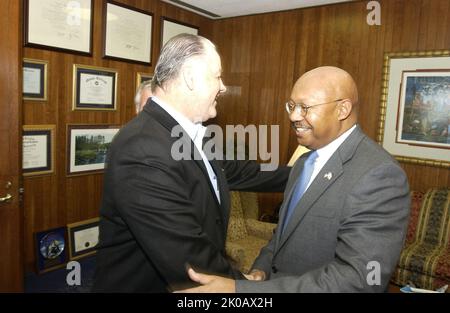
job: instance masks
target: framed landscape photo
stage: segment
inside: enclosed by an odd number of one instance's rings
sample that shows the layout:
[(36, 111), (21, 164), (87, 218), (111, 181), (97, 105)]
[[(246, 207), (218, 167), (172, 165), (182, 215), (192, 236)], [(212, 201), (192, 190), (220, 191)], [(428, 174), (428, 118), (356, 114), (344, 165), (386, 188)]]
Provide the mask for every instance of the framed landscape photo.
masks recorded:
[(73, 68), (73, 110), (116, 110), (117, 104), (117, 91), (118, 71), (111, 69), (75, 64)]
[(85, 221), (69, 224), (67, 226), (68, 231), (69, 251), (69, 256), (70, 260), (74, 260), (94, 254), (99, 241), (99, 218), (94, 218)]
[(37, 271), (39, 274), (63, 267), (67, 262), (67, 249), (66, 226), (52, 229), (35, 233), (35, 243), (36, 263)]
[(68, 154), (67, 175), (73, 175), (88, 174), (102, 172), (104, 168), (107, 152), (115, 134), (119, 131), (119, 126), (103, 125), (68, 125), (67, 134), (68, 149), (67, 156)]
[(104, 16), (104, 57), (114, 59), (133, 62), (151, 66), (152, 37), (153, 25), (153, 14), (145, 11), (112, 1), (106, 1), (104, 12), (106, 12)]
[(48, 62), (46, 61), (30, 59), (23, 59), (23, 100), (46, 101), (47, 99), (47, 92)]
[(166, 17), (161, 17), (161, 49), (166, 44), (168, 40), (175, 36), (179, 34), (186, 33), (191, 34), (198, 35), (199, 27), (185, 23), (180, 22)]
[(54, 171), (54, 155), (55, 151), (54, 146), (55, 138), (54, 134), (55, 130), (55, 125), (28, 125), (23, 127), (22, 143), (23, 145), (22, 172), (24, 176), (31, 176), (49, 174)]
[(378, 140), (385, 149), (401, 161), (444, 167), (450, 167), (450, 51), (436, 51), (432, 52), (398, 53), (385, 53), (383, 76), (382, 98)]
[(94, 0), (24, 0), (25, 13), (24, 20), (24, 37), (26, 46), (76, 53), (86, 55), (92, 55), (93, 4)]

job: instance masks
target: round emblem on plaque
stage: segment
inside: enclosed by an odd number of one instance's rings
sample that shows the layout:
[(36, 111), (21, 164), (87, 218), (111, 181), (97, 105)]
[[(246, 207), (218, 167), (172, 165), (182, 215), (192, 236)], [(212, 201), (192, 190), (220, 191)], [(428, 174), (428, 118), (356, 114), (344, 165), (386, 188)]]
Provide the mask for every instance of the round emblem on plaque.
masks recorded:
[(65, 246), (65, 242), (64, 238), (61, 234), (53, 232), (46, 235), (40, 240), (40, 252), (44, 258), (49, 259), (54, 259), (58, 257), (64, 250)]

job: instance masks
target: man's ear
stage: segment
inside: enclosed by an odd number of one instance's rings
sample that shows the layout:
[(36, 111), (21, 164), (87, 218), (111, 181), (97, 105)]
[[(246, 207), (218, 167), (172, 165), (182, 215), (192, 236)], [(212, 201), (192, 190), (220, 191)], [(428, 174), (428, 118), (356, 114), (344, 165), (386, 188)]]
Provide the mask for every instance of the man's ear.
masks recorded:
[(195, 78), (193, 68), (191, 64), (188, 63), (184, 65), (181, 70), (183, 79), (188, 89), (192, 91), (195, 87)]
[(351, 101), (348, 99), (343, 99), (338, 105), (338, 119), (341, 121), (347, 119), (350, 115), (352, 111), (353, 106)]

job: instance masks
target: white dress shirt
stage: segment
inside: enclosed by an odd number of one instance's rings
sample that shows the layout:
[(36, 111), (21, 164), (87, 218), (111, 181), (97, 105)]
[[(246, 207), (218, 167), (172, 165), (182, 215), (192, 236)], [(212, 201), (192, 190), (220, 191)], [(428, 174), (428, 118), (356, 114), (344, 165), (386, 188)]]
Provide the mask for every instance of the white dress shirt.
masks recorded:
[(171, 116), (175, 119), (178, 123), (186, 132), (194, 143), (200, 154), (202, 158), (204, 164), (207, 170), (209, 178), (214, 189), (217, 198), (220, 204), (220, 193), (218, 188), (217, 177), (209, 162), (204, 153), (202, 148), (203, 138), (207, 129), (200, 123), (195, 124), (179, 112), (163, 101), (155, 96), (152, 96), (152, 100), (156, 103)]
[(356, 127), (356, 123), (355, 125), (345, 132), (343, 134), (327, 145), (317, 150), (316, 150), (318, 155), (315, 161), (314, 165), (314, 169), (309, 182), (305, 191), (309, 188), (310, 185), (314, 180), (317, 175), (321, 170), (334, 153), (345, 140), (353, 131)]

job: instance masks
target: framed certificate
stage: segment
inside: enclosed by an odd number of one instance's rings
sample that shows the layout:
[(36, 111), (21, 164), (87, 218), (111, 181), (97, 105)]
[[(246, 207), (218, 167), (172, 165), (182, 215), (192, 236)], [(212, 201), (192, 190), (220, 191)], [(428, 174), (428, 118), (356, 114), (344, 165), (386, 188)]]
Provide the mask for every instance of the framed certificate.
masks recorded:
[(55, 125), (29, 125), (23, 127), (23, 161), (22, 170), (24, 176), (40, 175), (52, 173), (54, 168), (54, 135)]
[(148, 73), (138, 72), (136, 76), (136, 89), (139, 88), (139, 87), (143, 82), (151, 80), (153, 78), (153, 74)]
[(94, 254), (99, 241), (99, 218), (95, 218), (84, 221), (70, 224), (67, 225), (68, 232), (69, 250), (69, 256), (70, 260), (78, 259), (86, 256)]
[(68, 149), (67, 154), (68, 156), (67, 175), (76, 175), (97, 173), (103, 171), (108, 150), (115, 135), (119, 130), (119, 126), (103, 125), (68, 125), (67, 134)]
[(183, 33), (198, 35), (199, 27), (185, 23), (180, 22), (166, 17), (161, 17), (161, 49), (166, 44), (168, 40), (177, 35)]
[(111, 1), (105, 2), (104, 29), (104, 57), (114, 59), (139, 63), (146, 65), (151, 65), (152, 29), (153, 14), (142, 10)]
[(30, 100), (47, 101), (47, 72), (48, 62), (39, 60), (27, 59), (23, 59), (23, 100)]
[(86, 55), (92, 55), (93, 4), (93, 0), (24, 0), (25, 11), (24, 22), (24, 38), (26, 46), (32, 46), (46, 49), (59, 50), (65, 52), (73, 52)]
[(112, 69), (95, 67), (75, 64), (73, 70), (73, 110), (115, 110), (117, 105), (116, 101), (117, 97), (117, 83), (118, 75), (117, 71)]

